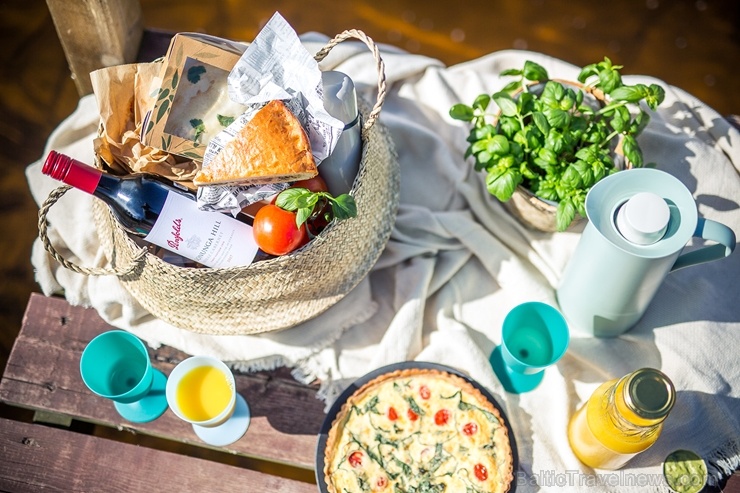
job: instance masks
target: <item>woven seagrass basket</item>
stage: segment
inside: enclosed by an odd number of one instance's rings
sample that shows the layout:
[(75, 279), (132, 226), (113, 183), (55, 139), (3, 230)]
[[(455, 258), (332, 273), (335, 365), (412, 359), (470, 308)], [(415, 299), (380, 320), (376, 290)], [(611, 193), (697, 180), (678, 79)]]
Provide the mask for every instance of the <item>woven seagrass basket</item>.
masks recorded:
[(339, 301), (367, 275), (387, 243), (395, 221), (399, 199), (399, 171), (397, 155), (388, 131), (377, 121), (385, 96), (384, 65), (374, 41), (360, 31), (350, 30), (338, 35), (314, 56), (320, 62), (340, 41), (355, 38), (365, 43), (373, 53), (378, 68), (378, 96), (374, 106), (360, 99), (358, 103), (364, 122), (362, 134), (362, 156), (358, 174), (350, 192), (357, 204), (357, 217), (333, 223), (304, 247), (287, 255), (257, 262), (246, 267), (222, 269), (204, 268), (184, 268), (171, 265), (137, 245), (120, 226), (103, 201), (94, 200), (94, 218), (102, 248), (111, 265), (103, 270), (78, 266), (64, 259), (55, 249), (48, 238), (46, 216), (49, 209), (70, 187), (64, 185), (51, 192), (39, 212), (39, 234), (48, 252), (66, 268), (88, 275), (117, 275), (122, 284), (141, 305), (155, 316), (177, 327), (199, 333), (219, 335), (236, 335), (253, 334), (289, 328), (318, 315)]

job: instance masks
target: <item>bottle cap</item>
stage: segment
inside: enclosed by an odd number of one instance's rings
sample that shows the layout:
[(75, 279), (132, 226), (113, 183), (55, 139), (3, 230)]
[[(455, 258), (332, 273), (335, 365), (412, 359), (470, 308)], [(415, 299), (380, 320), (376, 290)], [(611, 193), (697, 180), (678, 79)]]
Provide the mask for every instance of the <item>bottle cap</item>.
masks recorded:
[(65, 155), (59, 153), (51, 149), (42, 167), (42, 173), (51, 177), (57, 180), (63, 181), (66, 177), (71, 166), (71, 158)]
[(675, 402), (675, 389), (670, 379), (657, 369), (643, 368), (633, 372), (626, 384), (624, 396), (626, 405), (638, 415), (646, 419), (657, 419), (664, 418), (671, 410)]
[(657, 242), (663, 237), (667, 229), (670, 216), (670, 211), (665, 200), (656, 194), (648, 192), (640, 192), (631, 197), (628, 201), (621, 206), (617, 214), (617, 228), (622, 236), (630, 242), (640, 245), (649, 245)]
[(52, 150), (49, 153), (42, 167), (43, 174), (91, 194), (95, 192), (102, 175), (101, 171), (91, 166), (86, 165), (66, 155)]

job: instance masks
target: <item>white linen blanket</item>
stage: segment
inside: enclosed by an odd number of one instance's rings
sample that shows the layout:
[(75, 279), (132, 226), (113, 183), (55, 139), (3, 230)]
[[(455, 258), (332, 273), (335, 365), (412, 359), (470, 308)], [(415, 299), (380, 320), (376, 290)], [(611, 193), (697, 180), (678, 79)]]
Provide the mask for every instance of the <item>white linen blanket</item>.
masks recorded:
[[(675, 449), (693, 449), (708, 461), (712, 483), (740, 466), (740, 305), (736, 283), (740, 278), (740, 255), (670, 273), (640, 323), (621, 337), (601, 340), (573, 332), (568, 353), (554, 366), (546, 369), (543, 384), (529, 393), (515, 395), (505, 392), (489, 366), (488, 355), (500, 341), (501, 323), (507, 312), (518, 303), (535, 299), (556, 305), (554, 290), (580, 236), (578, 232), (546, 234), (523, 229), (484, 188), (484, 176), (463, 160), (468, 127), (449, 118), (448, 109), (457, 102), (471, 103), (478, 94), (500, 90), (506, 81), (498, 75), (504, 69), (521, 67), (527, 58), (542, 64), (553, 77), (574, 79), (579, 69), (561, 61), (531, 52), (503, 51), (448, 68), (438, 61), (381, 46), (390, 90), (379, 121), (389, 128), (397, 146), (401, 169), (401, 205), (391, 240), (370, 275), (350, 295), (316, 319), (286, 331), (252, 336), (206, 336), (179, 330), (151, 316), (131, 298), (115, 277), (87, 277), (64, 269), (51, 259), (37, 240), (31, 256), (38, 282), (46, 295), (63, 292), (71, 304), (94, 307), (108, 323), (138, 335), (154, 347), (165, 343), (191, 354), (211, 354), (241, 369), (254, 370), (289, 365), (300, 380), (320, 379), (327, 408), (349, 382), (378, 367), (406, 360), (430, 361), (456, 367), (486, 386), (496, 397), (511, 421), (519, 453), (520, 468), (516, 475), (517, 491), (669, 491), (662, 477), (662, 460)], [(627, 82), (657, 82), (667, 89), (666, 99), (640, 139), (647, 162), (653, 161), (687, 185), (697, 200), (700, 215), (723, 223), (740, 233), (740, 134), (717, 113), (682, 90), (646, 77), (628, 76)], [(618, 472), (594, 471), (580, 464), (569, 447), (566, 435), (567, 420), (600, 383), (642, 367), (655, 367), (666, 373), (677, 387), (677, 401), (658, 442)], [(107, 262), (99, 247), (90, 211), (91, 196), (72, 190), (49, 213), (53, 243), (68, 259), (85, 266), (104, 266)], [(84, 97), (75, 112), (50, 136), (45, 153), (54, 148), (91, 164), (98, 114), (93, 97)], [(346, 42), (333, 49), (321, 67), (348, 73), (365, 99), (374, 102), (376, 86), (375, 62), (364, 44)], [(39, 205), (58, 183), (40, 174), (40, 161), (29, 165), (26, 177)], [(329, 38), (313, 33), (301, 37), (310, 52), (316, 52)]]

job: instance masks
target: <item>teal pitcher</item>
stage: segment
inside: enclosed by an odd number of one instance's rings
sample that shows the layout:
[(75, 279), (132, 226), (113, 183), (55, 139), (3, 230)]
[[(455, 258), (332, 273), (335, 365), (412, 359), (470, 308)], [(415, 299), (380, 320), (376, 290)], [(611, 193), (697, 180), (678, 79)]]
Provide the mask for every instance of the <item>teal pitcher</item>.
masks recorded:
[[(678, 269), (726, 257), (735, 249), (735, 234), (729, 227), (712, 220), (699, 218), (696, 205), (690, 191), (676, 178), (670, 174), (656, 169), (641, 168), (618, 172), (603, 179), (591, 188), (586, 198), (586, 211), (589, 221), (567, 266), (556, 292), (561, 311), (572, 328), (599, 337), (614, 337), (628, 330), (641, 318), (667, 274)], [(717, 243), (682, 254), (683, 248), (693, 236)]]

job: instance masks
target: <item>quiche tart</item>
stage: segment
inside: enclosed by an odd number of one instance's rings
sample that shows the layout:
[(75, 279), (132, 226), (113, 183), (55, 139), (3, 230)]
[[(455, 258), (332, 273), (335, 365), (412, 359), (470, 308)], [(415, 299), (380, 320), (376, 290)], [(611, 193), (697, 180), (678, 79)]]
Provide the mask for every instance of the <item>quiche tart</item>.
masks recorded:
[(273, 100), (260, 109), (255, 115), (215, 157), (210, 163), (196, 174), (193, 181), (196, 186), (211, 185), (248, 185), (302, 180), (316, 176), (318, 172), (311, 150), (309, 138), (298, 120), (281, 100)]
[(506, 493), (513, 480), (513, 456), (507, 428), (497, 408), (473, 385), (457, 375), (435, 369), (409, 368), (381, 375), (362, 386), (345, 401), (333, 422), (327, 436), (324, 461), (324, 477), (329, 493), (373, 492), (396, 492), (419, 493), (423, 492)]

